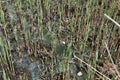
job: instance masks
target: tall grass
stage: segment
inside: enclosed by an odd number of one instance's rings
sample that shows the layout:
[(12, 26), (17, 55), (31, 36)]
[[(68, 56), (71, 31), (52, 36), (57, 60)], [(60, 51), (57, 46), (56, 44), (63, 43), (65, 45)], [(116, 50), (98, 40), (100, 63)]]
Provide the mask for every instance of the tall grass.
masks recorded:
[[(12, 80), (12, 76), (13, 77), (17, 76), (13, 59), (14, 54), (13, 53), (17, 54), (20, 58), (25, 55), (31, 56), (37, 59), (39, 54), (41, 55), (40, 51), (43, 51), (52, 55), (51, 60), (50, 58), (51, 67), (50, 71), (47, 72), (50, 73), (51, 79), (53, 79), (56, 74), (60, 73), (64, 73), (62, 79), (69, 80), (73, 79), (70, 77), (73, 76), (77, 77), (77, 79), (83, 79), (82, 77), (83, 76), (77, 76), (77, 72), (83, 68), (85, 69), (85, 73), (86, 77), (84, 79), (91, 80), (96, 79), (95, 77), (101, 79), (101, 75), (103, 80), (105, 79), (109, 79), (109, 76), (113, 76), (111, 77), (114, 78), (114, 75), (117, 76), (116, 74), (111, 72), (111, 74), (106, 73), (102, 70), (97, 68), (106, 67), (105, 66), (106, 65), (107, 67), (110, 62), (110, 58), (106, 52), (106, 48), (104, 45), (104, 41), (108, 41), (108, 46), (111, 52), (112, 52), (111, 55), (115, 62), (114, 65), (118, 65), (119, 66), (117, 63), (119, 59), (120, 55), (119, 54), (119, 42), (118, 38), (119, 34), (119, 28), (115, 25), (116, 23), (119, 27), (119, 22), (117, 24), (115, 21), (119, 21), (118, 9), (119, 9), (118, 1), (110, 0), (112, 1), (106, 0), (107, 1), (101, 0), (91, 0), (87, 1), (79, 0), (43, 0), (25, 0), (27, 1), (13, 0), (7, 1), (1, 0), (0, 3), (0, 34), (0, 48), (0, 67), (2, 67), (3, 77), (4, 80)], [(75, 71), (74, 76), (72, 73), (71, 67), (69, 62), (72, 61), (72, 65), (76, 64), (78, 69), (78, 70)], [(114, 19), (115, 19), (114, 23), (110, 22), (109, 19), (106, 19), (105, 16), (108, 17), (106, 14), (104, 17), (104, 13), (108, 14), (110, 16)], [(58, 60), (59, 59), (62, 61), (58, 63), (57, 71), (55, 68), (54, 62)], [(46, 56), (43, 56), (44, 59), (40, 59), (38, 60), (42, 60), (43, 66), (45, 63), (46, 60), (47, 62)], [(73, 52), (78, 52), (79, 56), (73, 56)], [(109, 63), (103, 63), (107, 60), (109, 60)], [(19, 78), (21, 79), (25, 79), (20, 75)], [(82, 67), (81, 69), (81, 64), (78, 62), (82, 62)], [(101, 63), (103, 66), (100, 66)], [(9, 74), (12, 73), (12, 75)]]

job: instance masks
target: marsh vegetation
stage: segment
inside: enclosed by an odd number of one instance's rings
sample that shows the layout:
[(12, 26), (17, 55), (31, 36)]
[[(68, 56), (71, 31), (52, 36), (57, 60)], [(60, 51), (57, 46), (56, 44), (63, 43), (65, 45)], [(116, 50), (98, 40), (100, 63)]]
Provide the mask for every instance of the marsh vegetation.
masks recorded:
[(120, 28), (113, 22), (107, 18), (104, 14), (106, 14), (119, 23), (120, 23), (120, 0), (0, 0), (0, 80), (120, 80)]

